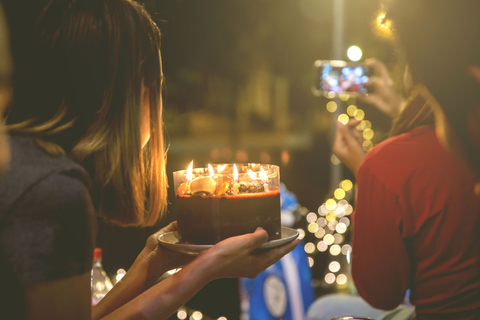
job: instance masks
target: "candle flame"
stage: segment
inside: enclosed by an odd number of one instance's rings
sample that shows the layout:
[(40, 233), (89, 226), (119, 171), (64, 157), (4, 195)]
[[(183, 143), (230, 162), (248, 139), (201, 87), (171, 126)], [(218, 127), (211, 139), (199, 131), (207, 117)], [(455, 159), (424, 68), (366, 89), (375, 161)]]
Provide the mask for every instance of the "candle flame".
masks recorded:
[(234, 181), (237, 182), (238, 182), (238, 171), (235, 163), (234, 165), (234, 170), (233, 168), (234, 174)]
[(248, 174), (251, 179), (254, 180), (256, 179), (255, 174), (251, 169), (249, 169)]
[(186, 179), (187, 177), (187, 183), (190, 183), (192, 181), (193, 177), (193, 159), (189, 166), (187, 170)]
[(262, 168), (264, 167), (261, 167), (260, 176), (261, 180), (265, 183), (267, 182), (268, 177), (266, 171)]
[(217, 168), (217, 172), (219, 172), (219, 173), (223, 171), (225, 169), (226, 165), (218, 165)]
[(208, 168), (210, 176), (213, 177), (215, 175), (213, 167), (209, 164), (208, 163)]

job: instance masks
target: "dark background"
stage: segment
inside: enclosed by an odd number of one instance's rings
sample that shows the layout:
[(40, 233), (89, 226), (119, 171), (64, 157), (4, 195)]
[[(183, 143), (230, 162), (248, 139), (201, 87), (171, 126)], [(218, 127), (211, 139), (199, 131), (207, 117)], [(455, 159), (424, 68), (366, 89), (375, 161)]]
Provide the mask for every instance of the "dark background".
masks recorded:
[[(329, 183), (331, 114), (325, 110), (326, 98), (316, 97), (310, 92), (314, 81), (313, 62), (317, 59), (332, 59), (332, 44), (333, 0), (145, 0), (145, 5), (162, 31), (162, 53), (165, 78), (164, 103), (164, 117), (169, 145), (167, 171), (172, 186), (172, 171), (186, 169), (192, 159), (197, 166), (221, 162), (267, 162), (281, 165), (281, 181), (296, 195), (301, 205), (314, 212), (330, 194)], [(374, 23), (381, 7), (380, 0), (346, 0), (345, 52), (350, 45), (362, 47), (364, 58), (375, 57), (386, 62), (396, 78), (401, 78), (401, 59), (391, 42), (377, 35), (374, 30)], [(103, 248), (103, 260), (106, 271), (113, 277), (119, 267), (128, 270), (136, 255), (141, 251), (148, 236), (175, 219), (174, 204), (169, 204), (169, 214), (153, 228), (122, 228), (104, 225), (100, 220), (97, 246)], [(212, 282), (186, 305), (212, 317), (226, 316), (229, 320), (238, 318), (239, 311), (237, 279), (231, 279)], [(356, 104), (364, 109), (376, 132), (376, 142), (384, 137), (389, 128), (390, 121), (371, 108)], [(262, 93), (251, 94), (251, 88), (260, 83), (259, 89), (274, 90), (267, 95), (266, 107), (255, 101), (248, 105), (250, 97), (262, 97)], [(314, 277), (323, 274), (324, 263), (316, 263), (312, 269)], [(279, 103), (284, 107), (283, 118), (275, 120)], [(344, 169), (344, 177), (353, 179), (352, 175)], [(170, 187), (169, 199), (173, 199), (173, 191)], [(317, 296), (326, 292), (317, 289)], [(249, 110), (241, 114), (241, 108)], [(349, 99), (348, 104), (356, 103)]]

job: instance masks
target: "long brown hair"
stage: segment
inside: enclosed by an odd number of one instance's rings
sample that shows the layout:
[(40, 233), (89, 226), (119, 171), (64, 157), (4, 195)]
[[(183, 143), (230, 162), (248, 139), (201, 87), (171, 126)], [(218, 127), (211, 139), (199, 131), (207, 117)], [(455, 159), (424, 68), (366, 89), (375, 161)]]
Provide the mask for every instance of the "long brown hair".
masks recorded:
[(477, 123), (472, 123), (472, 119), (478, 122), (478, 115), (480, 95), (477, 83), (467, 75), (467, 68), (471, 65), (480, 66), (480, 20), (478, 16), (480, 9), (480, 1), (468, 0), (453, 1), (445, 0), (403, 0), (399, 1), (391, 1), (391, 5), (387, 11), (387, 18), (393, 21), (394, 32), (406, 54), (408, 62), (413, 72), (428, 89), (439, 103), (457, 135), (463, 142), (463, 150), (472, 168), (480, 175), (480, 136), (472, 131), (472, 126), (477, 127)]
[(389, 134), (391, 136), (395, 136), (409, 131), (421, 126), (425, 126), (429, 125), (434, 126), (435, 120), (432, 108), (430, 103), (421, 93), (422, 89), (422, 85), (417, 84), (410, 92), (407, 101), (406, 105), (398, 117), (394, 122)]
[[(112, 223), (123, 225), (153, 225), (167, 208), (167, 185), (161, 99), (162, 73), (160, 51), (160, 31), (145, 10), (138, 4), (130, 0), (50, 0), (34, 24), (33, 36), (22, 41), (30, 41), (34, 53), (22, 58), (17, 50), (16, 64), (22, 65), (20, 75), (15, 78), (15, 101), (8, 118), (10, 134), (30, 137), (52, 154), (64, 154), (84, 166), (93, 178), (92, 197), (100, 216)], [(150, 139), (148, 145), (142, 149), (141, 132), (141, 108), (145, 92), (147, 92), (150, 105)]]

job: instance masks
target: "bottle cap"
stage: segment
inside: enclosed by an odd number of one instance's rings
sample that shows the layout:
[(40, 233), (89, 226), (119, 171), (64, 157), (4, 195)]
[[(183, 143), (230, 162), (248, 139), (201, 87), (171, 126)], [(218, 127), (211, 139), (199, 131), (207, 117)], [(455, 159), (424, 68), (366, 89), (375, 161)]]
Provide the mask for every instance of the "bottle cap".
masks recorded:
[(100, 248), (95, 248), (94, 251), (94, 260), (97, 260), (102, 259), (102, 249)]

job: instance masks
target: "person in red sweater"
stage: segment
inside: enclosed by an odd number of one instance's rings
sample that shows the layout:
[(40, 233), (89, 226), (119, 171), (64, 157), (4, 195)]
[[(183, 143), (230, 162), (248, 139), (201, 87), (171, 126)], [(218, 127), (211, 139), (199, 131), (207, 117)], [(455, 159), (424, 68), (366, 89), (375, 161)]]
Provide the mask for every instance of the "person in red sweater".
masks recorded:
[(474, 193), (475, 180), (473, 172), (465, 165), (457, 160), (440, 145), (435, 133), (434, 121), (430, 104), (420, 94), (422, 86), (417, 86), (392, 129), (393, 137), (379, 144), (365, 155), (359, 143), (359, 133), (355, 128), (358, 122), (352, 122), (344, 126), (339, 123), (334, 150), (337, 156), (356, 174), (358, 186), (353, 235), (352, 274), (359, 294), (375, 308), (392, 309), (402, 303), (407, 289), (411, 289), (411, 302), (415, 305), (417, 320), (434, 319), (478, 319), (480, 315), (480, 245), (476, 231), (480, 222), (480, 199)]

